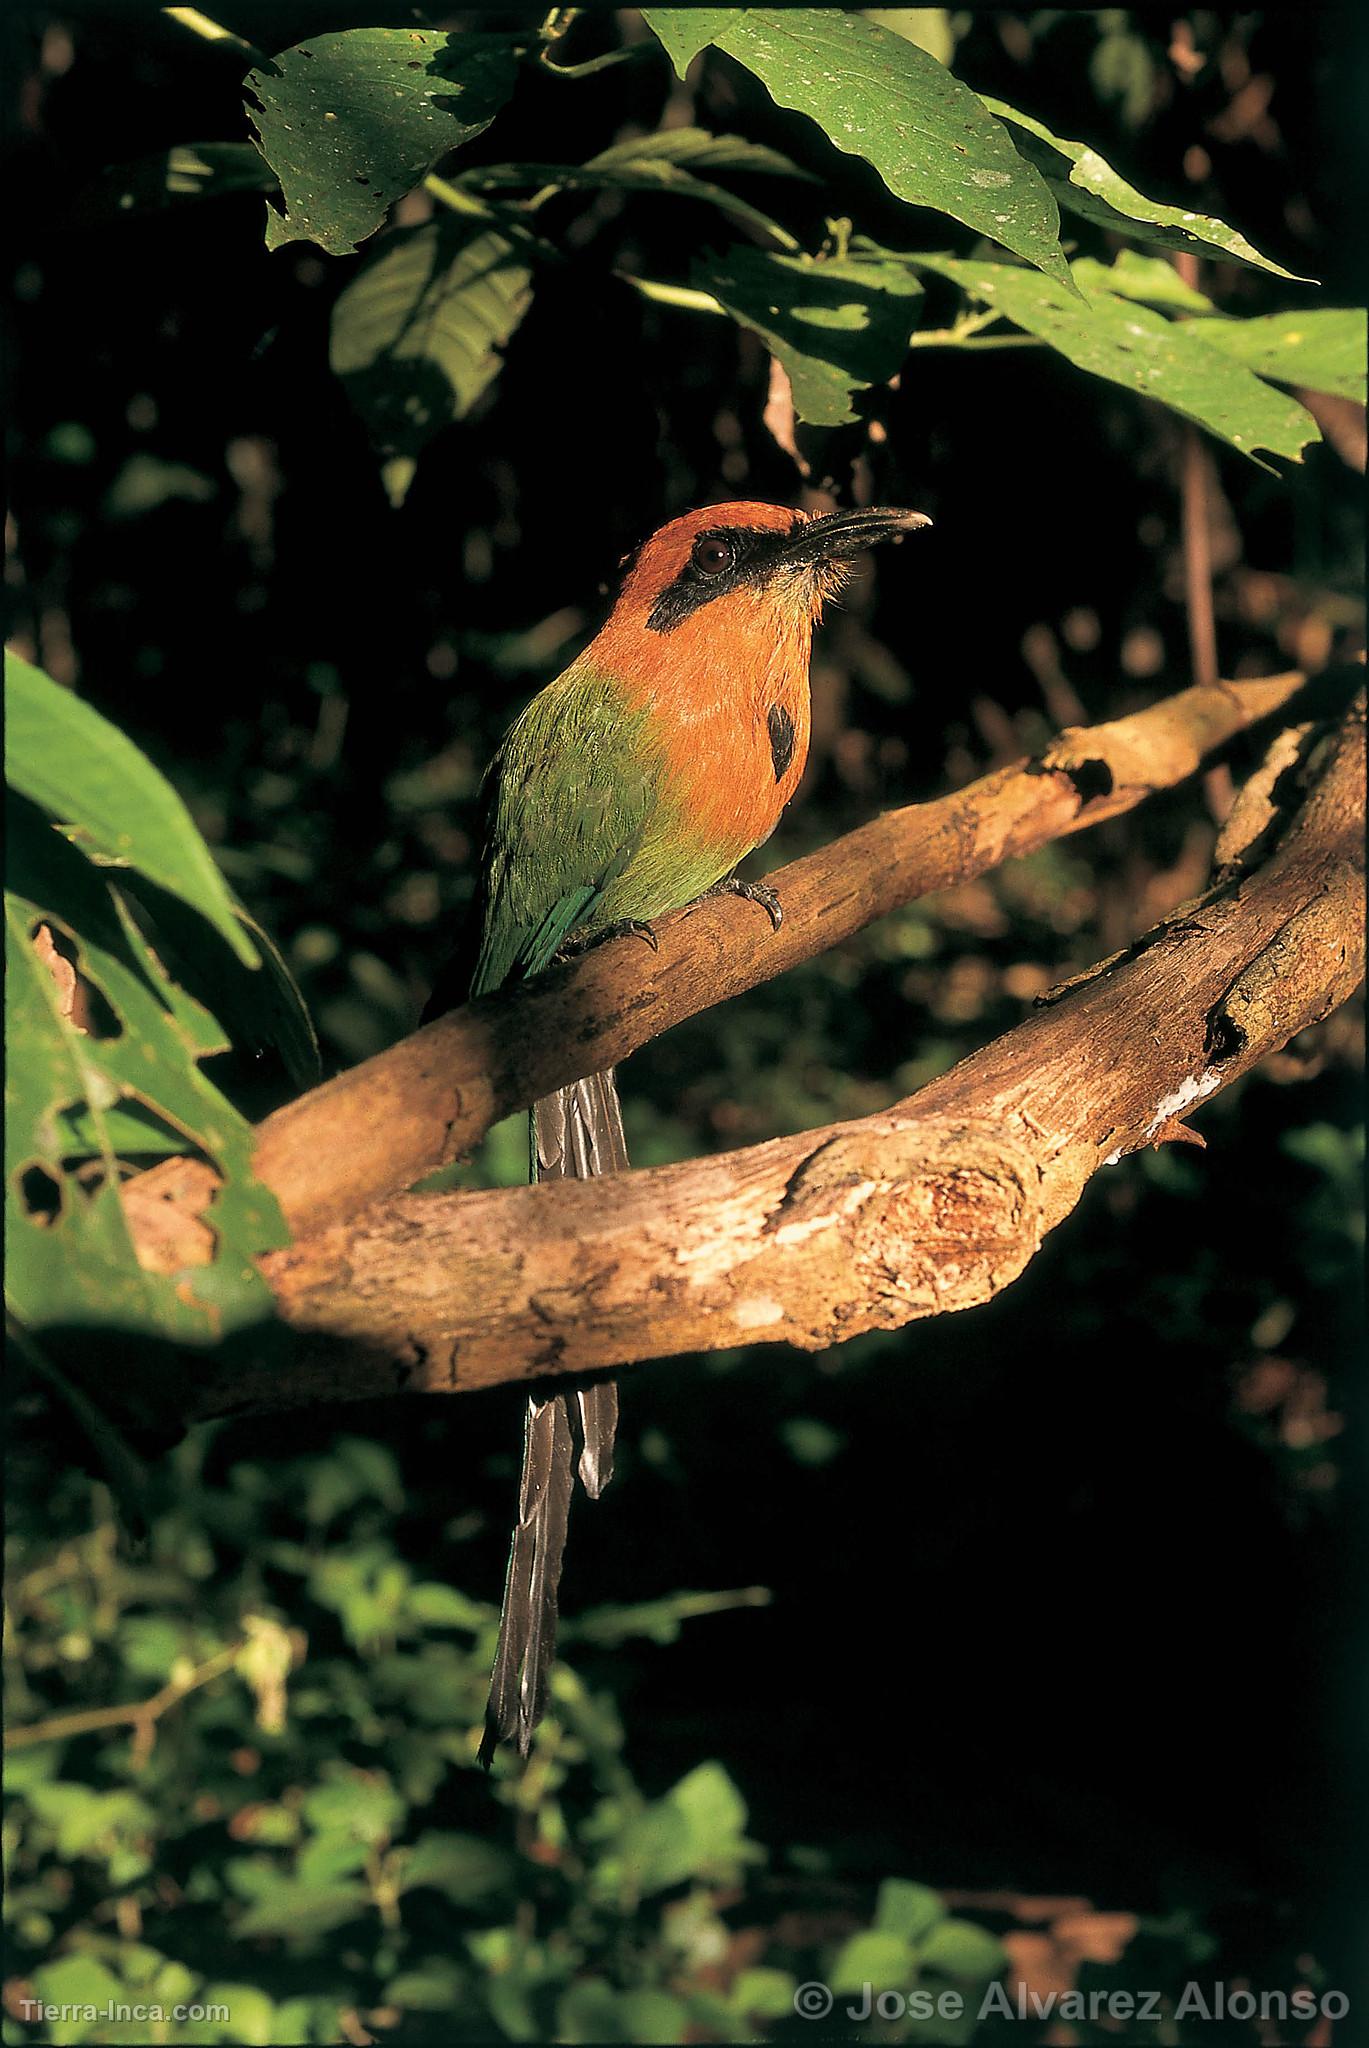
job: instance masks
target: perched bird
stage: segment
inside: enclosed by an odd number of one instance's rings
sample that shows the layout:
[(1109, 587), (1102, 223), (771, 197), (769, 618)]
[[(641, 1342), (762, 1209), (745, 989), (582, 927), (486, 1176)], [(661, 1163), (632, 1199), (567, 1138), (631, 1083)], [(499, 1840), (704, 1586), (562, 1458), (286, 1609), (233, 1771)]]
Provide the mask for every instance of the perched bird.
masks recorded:
[[(920, 513), (878, 507), (811, 516), (763, 503), (738, 502), (693, 511), (666, 524), (629, 557), (612, 615), (595, 639), (520, 715), (492, 763), (485, 789), (485, 826), (468, 993), (473, 997), (537, 973), (563, 949), (618, 929), (637, 928), (721, 885), (760, 900), (778, 927), (780, 906), (765, 885), (733, 882), (733, 868), (773, 832), (803, 773), (809, 742), (809, 661), (812, 628), (857, 556), (874, 544), (931, 523)], [(544, 1710), (555, 1645), (558, 1585), (577, 1445), (579, 1477), (592, 1498), (611, 1478), (617, 1386), (601, 1378), (529, 1395), (522, 1477), (480, 1760), (488, 1765), (499, 1742), (514, 1739), (524, 1755)], [(559, 1090), (531, 1111), (531, 1177), (583, 1177), (620, 1170), (629, 1163), (612, 1070)], [(431, 1015), (452, 998), (450, 977), (428, 1006)]]

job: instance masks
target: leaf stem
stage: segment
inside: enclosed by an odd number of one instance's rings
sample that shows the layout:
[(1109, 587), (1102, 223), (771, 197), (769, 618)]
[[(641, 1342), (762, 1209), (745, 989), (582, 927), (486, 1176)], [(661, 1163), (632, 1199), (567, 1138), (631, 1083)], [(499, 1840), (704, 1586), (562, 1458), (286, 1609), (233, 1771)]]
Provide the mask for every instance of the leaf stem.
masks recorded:
[(181, 6), (169, 6), (162, 9), (163, 13), (182, 27), (211, 43), (221, 44), (247, 59), (255, 67), (265, 67), (273, 61), (253, 44), (217, 22), (197, 8)]
[(653, 301), (686, 309), (721, 315), (727, 310), (711, 294), (691, 288), (640, 278), (621, 270), (615, 270), (613, 274), (629, 284), (643, 296)]

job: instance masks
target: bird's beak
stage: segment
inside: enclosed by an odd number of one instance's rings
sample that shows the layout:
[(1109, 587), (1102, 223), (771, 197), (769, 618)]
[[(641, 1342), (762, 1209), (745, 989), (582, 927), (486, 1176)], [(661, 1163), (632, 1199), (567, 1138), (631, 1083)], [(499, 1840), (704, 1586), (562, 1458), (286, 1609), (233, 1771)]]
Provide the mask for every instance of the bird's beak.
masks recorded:
[(816, 568), (825, 564), (848, 562), (883, 540), (900, 540), (903, 535), (931, 525), (930, 517), (918, 511), (880, 507), (844, 510), (810, 518), (779, 544), (771, 560), (777, 565)]

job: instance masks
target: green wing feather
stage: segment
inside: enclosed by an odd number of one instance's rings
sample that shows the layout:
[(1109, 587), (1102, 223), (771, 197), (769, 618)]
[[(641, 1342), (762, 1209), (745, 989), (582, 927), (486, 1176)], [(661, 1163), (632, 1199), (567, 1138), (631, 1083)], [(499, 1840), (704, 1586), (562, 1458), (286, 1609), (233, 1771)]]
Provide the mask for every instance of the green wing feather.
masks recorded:
[(646, 714), (627, 707), (615, 684), (574, 666), (537, 696), (514, 725), (492, 765), (485, 864), (483, 933), (470, 991), (475, 996), (545, 968), (568, 937), (612, 920), (603, 913), (604, 898), (630, 867), (659, 808), (663, 763), (650, 744)]

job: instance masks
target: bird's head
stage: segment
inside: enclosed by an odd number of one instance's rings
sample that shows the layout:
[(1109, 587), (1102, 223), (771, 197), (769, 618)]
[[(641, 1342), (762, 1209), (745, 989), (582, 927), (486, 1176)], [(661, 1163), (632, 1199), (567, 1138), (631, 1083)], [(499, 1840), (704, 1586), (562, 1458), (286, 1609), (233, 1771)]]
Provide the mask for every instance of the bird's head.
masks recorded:
[(807, 634), (825, 602), (841, 588), (855, 559), (880, 541), (899, 538), (932, 522), (922, 513), (891, 508), (863, 508), (813, 515), (759, 502), (733, 502), (689, 512), (656, 531), (628, 560), (611, 624), (633, 624), (659, 637), (706, 635), (714, 642), (740, 631), (749, 639), (759, 629), (787, 639), (798, 626)]

